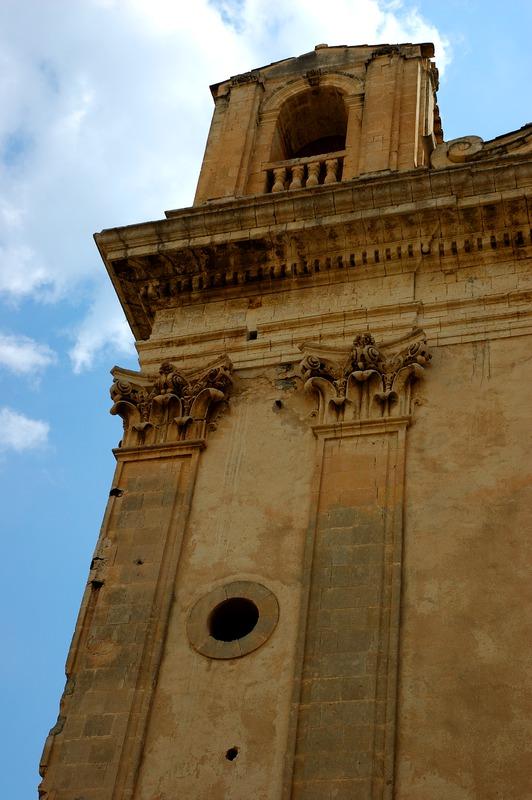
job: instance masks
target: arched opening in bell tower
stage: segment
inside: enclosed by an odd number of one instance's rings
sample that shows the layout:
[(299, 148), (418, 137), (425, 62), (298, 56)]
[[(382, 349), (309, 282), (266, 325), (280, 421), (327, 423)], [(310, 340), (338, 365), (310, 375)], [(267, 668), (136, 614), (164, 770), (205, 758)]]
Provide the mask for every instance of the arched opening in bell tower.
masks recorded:
[(341, 151), (345, 148), (347, 125), (347, 112), (342, 93), (334, 86), (310, 88), (291, 97), (284, 103), (280, 110), (273, 142), (271, 160), (276, 161), (304, 158)]
[(348, 122), (348, 113), (343, 94), (337, 87), (328, 85), (308, 87), (288, 97), (280, 107), (272, 140), (270, 162), (266, 179), (267, 191), (276, 192), (333, 183), (342, 179), (344, 155)]

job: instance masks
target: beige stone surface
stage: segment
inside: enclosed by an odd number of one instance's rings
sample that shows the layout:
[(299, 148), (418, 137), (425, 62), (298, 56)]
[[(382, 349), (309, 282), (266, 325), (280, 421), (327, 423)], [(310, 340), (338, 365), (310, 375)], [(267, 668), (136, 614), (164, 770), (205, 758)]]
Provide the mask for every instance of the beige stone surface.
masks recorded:
[[(275, 385), (275, 371), (270, 378), (259, 372), (242, 378), (236, 384), (229, 414), (223, 418), (202, 459), (188, 529), (176, 582), (176, 601), (170, 618), (167, 645), (152, 712), (139, 785), (139, 798), (166, 797), (177, 791), (184, 796), (276, 798), (280, 797), (294, 666), (294, 654), (300, 593), (300, 569), (308, 511), (314, 444), (312, 434), (301, 418), (306, 410), (301, 397), (296, 398), (294, 408), (274, 410), (273, 403), (283, 393)], [(227, 584), (235, 579), (261, 582), (276, 595), (280, 609), (278, 625), (264, 647), (231, 662), (207, 659), (191, 649), (185, 633), (187, 617), (194, 605), (211, 587)], [(233, 763), (224, 758), (228, 748), (239, 747), (239, 756)]]
[[(291, 181), (291, 160), (313, 155), (308, 145), (319, 139), (328, 140), (328, 145), (318, 153), (341, 152), (342, 180), (381, 170), (403, 170), (426, 165), (428, 160), (427, 139), (435, 139), (432, 95), (439, 80), (430, 60), (433, 45), (397, 45), (318, 48), (300, 57), (286, 59), (210, 87), (216, 105), (195, 200), (196, 204), (223, 197), (259, 194), (276, 183), (275, 191), (282, 191), (282, 182), (288, 187)], [(271, 174), (274, 161), (278, 168), (285, 164), (286, 173)], [(323, 173), (318, 179), (321, 184), (325, 178)]]
[[(113, 368), (112, 409), (125, 425), (114, 480), (67, 665), (67, 687), (42, 757), (43, 800), (248, 800), (503, 800), (532, 798), (530, 737), (532, 484), (529, 450), (532, 317), (531, 125), (486, 143), (475, 136), (444, 143), (436, 103), (432, 45), (323, 47), (212, 86), (215, 110), (194, 207), (167, 212), (167, 219), (101, 232), (95, 239), (137, 340), (140, 372)], [(254, 603), (259, 617), (243, 635), (214, 631), (212, 614), (228, 596)]]
[(532, 523), (532, 481), (529, 444), (532, 411), (522, 400), (522, 388), (532, 380), (531, 336), (437, 349), (424, 385), (414, 426), (410, 432), (406, 479), (405, 571), (401, 643), (402, 663), (399, 711), (398, 796), (402, 798), (494, 798), (532, 796), (532, 781), (530, 736), (532, 667), (528, 646), (532, 633), (530, 571), (532, 556), (528, 532)]

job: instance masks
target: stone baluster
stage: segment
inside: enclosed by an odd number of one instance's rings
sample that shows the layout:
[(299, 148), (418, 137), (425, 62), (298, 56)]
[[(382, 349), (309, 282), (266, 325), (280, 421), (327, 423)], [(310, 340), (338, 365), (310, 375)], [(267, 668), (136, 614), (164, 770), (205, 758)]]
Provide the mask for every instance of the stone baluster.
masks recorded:
[(295, 189), (303, 188), (304, 165), (294, 165), (292, 168), (292, 179), (289, 188), (290, 190)]
[(326, 173), (324, 181), (324, 184), (329, 184), (337, 182), (338, 158), (332, 158), (330, 159), (326, 159), (325, 163), (326, 167)]
[(310, 187), (319, 185), (319, 173), (321, 164), (319, 160), (308, 164), (308, 175), (306, 183), (306, 187)]
[(285, 190), (286, 167), (280, 167), (273, 170), (274, 182), (272, 188), (272, 193), (280, 192)]

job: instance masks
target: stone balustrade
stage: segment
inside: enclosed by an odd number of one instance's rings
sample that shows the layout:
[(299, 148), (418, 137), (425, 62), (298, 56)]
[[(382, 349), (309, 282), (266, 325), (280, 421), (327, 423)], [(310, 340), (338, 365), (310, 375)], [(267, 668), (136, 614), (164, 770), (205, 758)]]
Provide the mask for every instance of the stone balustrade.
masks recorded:
[(271, 162), (265, 165), (267, 192), (273, 193), (335, 183), (342, 179), (343, 164), (345, 151), (337, 151), (316, 156), (294, 159), (283, 161)]

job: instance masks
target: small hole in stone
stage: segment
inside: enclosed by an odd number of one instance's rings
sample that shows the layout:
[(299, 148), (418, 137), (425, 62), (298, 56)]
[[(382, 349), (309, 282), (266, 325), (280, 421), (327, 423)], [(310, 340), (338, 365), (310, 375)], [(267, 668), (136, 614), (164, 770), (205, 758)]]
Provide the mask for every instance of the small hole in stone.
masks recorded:
[(235, 760), (238, 754), (238, 748), (236, 747), (232, 747), (227, 750), (225, 758), (230, 761), (231, 761)]
[(119, 497), (123, 495), (123, 490), (117, 487), (115, 487), (110, 490), (109, 495), (109, 496), (114, 497)]
[(139, 565), (143, 565), (143, 560), (139, 558), (135, 560), (135, 564)]
[(257, 607), (250, 599), (239, 597), (233, 597), (224, 601), (214, 608), (210, 615), (208, 622), (209, 633), (215, 639), (219, 641), (231, 642), (242, 638), (250, 633), (255, 627), (259, 618), (259, 612)]
[(250, 340), (256, 340), (258, 335), (258, 334), (257, 330), (249, 330), (247, 334), (247, 339)]

